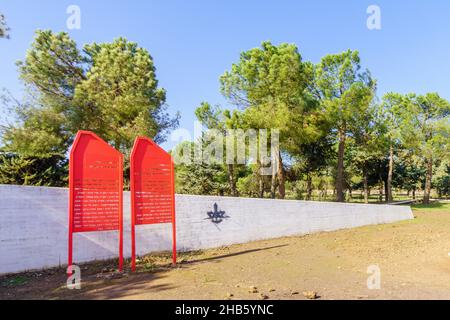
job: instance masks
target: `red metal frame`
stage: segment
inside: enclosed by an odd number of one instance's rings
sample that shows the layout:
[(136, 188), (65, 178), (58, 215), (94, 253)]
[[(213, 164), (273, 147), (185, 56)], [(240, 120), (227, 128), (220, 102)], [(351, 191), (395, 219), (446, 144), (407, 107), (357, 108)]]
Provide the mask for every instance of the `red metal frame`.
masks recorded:
[[(71, 266), (73, 262), (73, 233), (78, 232), (105, 231), (114, 230), (119, 230), (119, 270), (122, 271), (123, 267), (123, 155), (92, 132), (88, 131), (79, 131), (76, 136), (70, 153), (69, 166), (69, 210), (68, 255), (68, 266)], [(96, 228), (95, 226), (83, 227), (74, 228), (75, 194), (75, 174), (76, 165), (79, 165), (81, 160), (83, 171), (80, 175), (84, 178), (89, 169), (93, 172), (98, 172), (97, 169), (87, 166), (87, 155), (91, 159), (96, 156), (105, 158), (107, 151), (117, 163), (116, 176), (118, 184), (116, 188), (118, 193), (117, 215), (118, 217), (117, 225)], [(93, 139), (97, 144), (95, 150), (89, 150), (90, 152), (94, 151), (95, 154), (87, 153), (77, 154), (77, 148), (83, 136), (87, 136)], [(80, 215), (83, 217), (84, 204), (81, 204), (82, 209)], [(103, 153), (97, 148), (104, 148)], [(75, 159), (80, 157), (83, 159)], [(85, 220), (81, 217), (81, 221)], [(82, 149), (82, 152), (87, 151)], [(86, 149), (89, 147), (85, 146)], [(104, 159), (99, 161), (104, 161)]]
[[(135, 236), (136, 228), (136, 224), (172, 223), (172, 235), (173, 239), (172, 254), (172, 263), (176, 265), (176, 226), (175, 203), (175, 185), (174, 166), (172, 157), (149, 138), (145, 137), (136, 137), (130, 159), (130, 179), (131, 201), (131, 247), (132, 251), (131, 264), (132, 271), (136, 270), (136, 240)], [(148, 182), (155, 179), (153, 170), (159, 170), (154, 166), (163, 165), (168, 166), (169, 170), (170, 195), (164, 193), (159, 189), (157, 191), (148, 186)], [(161, 208), (161, 199), (156, 198), (161, 195), (166, 196), (170, 196), (170, 219), (169, 220), (165, 211), (162, 216), (152, 213), (148, 212), (155, 212), (148, 208), (155, 207)], [(141, 194), (147, 192), (153, 196), (152, 200), (140, 200), (136, 197), (138, 192)], [(139, 204), (144, 205), (145, 209), (139, 208)], [(152, 177), (144, 179), (145, 174)], [(142, 215), (137, 219), (138, 214)], [(144, 217), (143, 211), (146, 211)], [(136, 178), (139, 174), (140, 178)], [(168, 182), (164, 180), (161, 182)]]
[(135, 192), (135, 188), (134, 183), (135, 185), (134, 171), (135, 173), (134, 164), (134, 155), (136, 151), (137, 138), (135, 139), (130, 159), (130, 183), (131, 205), (131, 267), (133, 272), (135, 271), (136, 267), (136, 256), (135, 251), (136, 253), (135, 238), (135, 198), (134, 196)]
[(176, 225), (175, 204), (175, 178), (174, 163), (172, 157), (171, 158), (171, 171), (172, 199), (172, 235), (173, 239), (172, 254), (172, 262), (175, 266), (176, 264), (177, 257), (176, 242)]

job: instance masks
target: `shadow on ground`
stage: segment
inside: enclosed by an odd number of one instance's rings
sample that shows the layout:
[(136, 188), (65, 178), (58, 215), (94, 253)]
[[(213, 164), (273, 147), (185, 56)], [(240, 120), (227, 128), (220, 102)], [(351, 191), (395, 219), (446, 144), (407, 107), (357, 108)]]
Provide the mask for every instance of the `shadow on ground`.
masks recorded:
[[(160, 283), (152, 286), (153, 282), (164, 280), (169, 270), (182, 269), (186, 266), (213, 261), (219, 262), (223, 259), (287, 246), (287, 244), (279, 245), (245, 250), (231, 253), (219, 254), (227, 248), (212, 249), (207, 253), (200, 251), (185, 252), (179, 254), (179, 264), (175, 267), (171, 266), (171, 252), (166, 252), (140, 257), (137, 264), (137, 273), (132, 273), (127, 270), (121, 274), (115, 270), (116, 260), (88, 263), (80, 265), (82, 272), (82, 288), (70, 290), (66, 287), (67, 278), (64, 268), (55, 268), (42, 271), (28, 272), (0, 277), (0, 300), (19, 299), (119, 299), (144, 290), (148, 292), (175, 289), (176, 285)], [(124, 264), (129, 265), (129, 259)]]

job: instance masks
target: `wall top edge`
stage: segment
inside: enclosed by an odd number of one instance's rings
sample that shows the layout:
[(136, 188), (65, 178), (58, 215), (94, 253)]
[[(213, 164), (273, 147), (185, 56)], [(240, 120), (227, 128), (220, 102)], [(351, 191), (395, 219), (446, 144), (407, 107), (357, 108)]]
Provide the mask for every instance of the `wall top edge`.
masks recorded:
[[(399, 207), (399, 205), (379, 204), (350, 203), (343, 202), (319, 201), (294, 200), (292, 199), (281, 199), (259, 198), (239, 197), (223, 196), (201, 195), (180, 194), (176, 194), (177, 197), (188, 198), (197, 198), (208, 199), (217, 201), (222, 200), (245, 201), (260, 201), (271, 202), (275, 201), (281, 203), (291, 203), (314, 204), (322, 204), (331, 205), (346, 206), (350, 206), (383, 207)], [(21, 185), (10, 185), (0, 184), (0, 189), (26, 189), (45, 190), (49, 190), (68, 191), (68, 188), (60, 187), (31, 186)], [(124, 191), (125, 195), (129, 193), (129, 191)], [(403, 207), (409, 207), (408, 205)]]

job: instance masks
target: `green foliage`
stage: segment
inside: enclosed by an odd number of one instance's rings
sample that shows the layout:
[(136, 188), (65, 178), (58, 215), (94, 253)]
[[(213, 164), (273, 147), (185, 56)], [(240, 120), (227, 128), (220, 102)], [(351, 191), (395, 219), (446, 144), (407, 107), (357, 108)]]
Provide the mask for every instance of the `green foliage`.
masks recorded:
[(263, 184), (262, 188), (265, 193), (270, 191), (269, 185), (270, 186), (269, 176), (263, 176), (261, 177), (258, 173), (258, 166), (253, 164), (248, 166), (247, 168), (241, 168), (239, 177), (237, 181), (237, 187), (240, 196), (258, 198), (256, 197), (261, 197), (261, 192), (260, 185), (261, 181)]
[(227, 184), (226, 174), (223, 169), (223, 167), (219, 165), (203, 164), (194, 164), (196, 165), (177, 166), (176, 171), (176, 180), (177, 178), (176, 192), (183, 194), (206, 195), (224, 195), (228, 193), (229, 188)]
[(241, 178), (237, 181), (237, 188), (241, 196), (250, 197), (254, 197), (254, 198), (258, 197), (259, 191), (259, 181), (257, 176), (253, 174), (248, 175)]
[(360, 57), (358, 51), (353, 51), (349, 50), (339, 54), (330, 54), (322, 58), (320, 63), (314, 67), (314, 83), (310, 88), (313, 95), (320, 103), (321, 111), (325, 114), (339, 145), (337, 155), (337, 174), (336, 179), (337, 201), (344, 201), (345, 175), (344, 160), (345, 156), (346, 140), (349, 136), (354, 136), (367, 143), (369, 139), (370, 121), (366, 116), (371, 114), (369, 109), (375, 94), (376, 87), (376, 83), (368, 70), (361, 71)]
[(188, 142), (183, 142), (171, 151), (173, 155), (177, 154), (182, 158), (187, 151), (188, 155), (184, 162), (176, 165), (176, 192), (183, 194), (208, 195), (220, 195), (229, 194), (229, 187), (227, 184), (227, 175), (222, 164), (214, 164), (196, 163), (195, 160), (194, 150), (199, 147), (196, 143)]
[(377, 114), (384, 125), (385, 132), (385, 136), (388, 140), (390, 144), (396, 144), (398, 145), (403, 143), (402, 139), (403, 138), (402, 132), (406, 129), (407, 123), (408, 106), (409, 102), (409, 97), (396, 93), (391, 92), (384, 95), (380, 104)]
[(425, 181), (425, 175), (426, 171), (422, 160), (409, 151), (403, 151), (397, 161), (397, 164), (394, 169), (393, 183), (395, 187), (403, 189), (409, 191), (413, 191), (423, 189)]
[[(176, 189), (178, 193), (262, 197), (269, 191), (273, 198), (278, 187), (280, 197), (299, 199), (325, 199), (333, 194), (339, 200), (344, 200), (344, 191), (363, 189), (369, 194), (375, 187), (378, 193), (389, 186), (408, 191), (424, 190), (428, 193), (432, 185), (442, 197), (448, 196), (450, 191), (450, 103), (434, 92), (426, 95), (386, 93), (379, 102), (376, 97), (376, 83), (368, 70), (363, 70), (358, 50), (325, 55), (317, 65), (304, 61), (296, 45), (284, 43), (277, 45), (264, 41), (260, 47), (242, 52), (237, 62), (220, 77), (220, 91), (233, 108), (227, 109), (203, 101), (195, 111), (196, 118), (209, 130), (215, 130), (226, 137), (230, 135), (230, 129), (278, 129), (280, 133), (280, 149), (273, 152), (282, 168), (273, 176), (260, 176), (260, 162), (255, 164), (199, 163), (193, 150), (212, 146), (207, 133), (194, 143), (183, 142), (172, 151), (176, 154), (187, 152), (185, 156), (189, 161), (176, 164)], [(80, 49), (67, 33), (55, 33), (39, 30), (23, 61), (17, 63), (27, 93), (26, 99), (12, 106), (18, 123), (1, 128), (3, 145), (0, 156), (0, 183), (35, 185), (64, 186), (67, 181), (67, 154), (77, 129), (92, 130), (125, 154), (129, 154), (135, 135), (147, 135), (159, 143), (164, 141), (168, 131), (177, 126), (179, 117), (167, 115), (165, 90), (159, 87), (153, 60), (148, 51), (123, 38), (107, 43), (91, 43)], [(0, 37), (5, 36), (7, 28), (0, 14)]]
[(10, 29), (6, 23), (6, 19), (4, 15), (5, 14), (0, 13), (0, 38), (5, 38), (9, 39), (9, 33)]
[(178, 118), (172, 119), (164, 113), (166, 94), (165, 90), (158, 87), (153, 60), (147, 50), (139, 47), (136, 43), (130, 42), (123, 38), (120, 38), (111, 43), (86, 45), (84, 49), (86, 59), (90, 65), (86, 75), (86, 80), (82, 81), (76, 88), (74, 98), (78, 107), (75, 116), (80, 126), (94, 131), (107, 140), (113, 142), (115, 146), (125, 152), (130, 150), (136, 135), (145, 135), (151, 137), (157, 142), (162, 142), (168, 130), (176, 126)]
[(66, 157), (74, 136), (78, 130), (91, 130), (123, 152), (128, 155), (136, 135), (149, 136), (157, 142), (163, 142), (167, 132), (178, 125), (178, 115), (172, 119), (166, 112), (165, 98), (166, 94), (164, 89), (158, 87), (153, 60), (148, 52), (134, 43), (121, 38), (109, 43), (86, 45), (81, 52), (75, 42), (64, 32), (55, 34), (51, 31), (37, 31), (35, 39), (24, 60), (18, 63), (19, 72), (28, 94), (25, 101), (14, 107), (19, 122), (2, 129), (3, 150), (16, 154), (21, 157), (36, 157), (40, 158), (59, 157)]
[(422, 158), (426, 166), (424, 194), (424, 203), (429, 203), (431, 195), (432, 182), (433, 176), (433, 167), (436, 159), (448, 159), (450, 154), (450, 103), (446, 100), (442, 98), (436, 93), (428, 93), (424, 95), (417, 95), (411, 94), (406, 97), (407, 100), (405, 116), (403, 132), (405, 146), (414, 152), (418, 156)]
[(291, 44), (282, 44), (278, 46), (274, 46), (269, 42), (263, 42), (260, 48), (255, 48), (242, 53), (238, 64), (233, 64), (231, 70), (224, 73), (220, 79), (222, 93), (236, 105), (247, 106), (255, 106), (267, 103), (293, 105), (297, 103), (299, 97), (297, 93), (301, 93), (306, 84), (306, 78), (301, 58), (296, 46)]
[[(204, 102), (196, 111), (196, 116), (207, 128), (226, 133), (228, 128), (280, 128), (281, 143), (280, 160), (282, 155), (287, 182), (286, 193), (290, 198), (310, 199), (314, 188), (319, 191), (319, 199), (326, 199), (333, 182), (343, 190), (365, 189), (369, 198), (371, 189), (375, 188), (377, 193), (390, 191), (389, 186), (413, 192), (424, 189), (430, 172), (426, 166), (429, 153), (433, 155), (436, 164), (449, 160), (450, 131), (448, 102), (435, 94), (420, 96), (413, 94), (403, 95), (391, 92), (385, 95), (379, 103), (376, 99), (376, 83), (368, 70), (362, 70), (359, 52), (349, 50), (339, 54), (327, 55), (316, 65), (303, 61), (295, 45), (289, 44), (274, 45), (269, 42), (263, 42), (260, 48), (255, 48), (242, 53), (239, 61), (220, 77), (221, 91), (228, 101), (240, 109), (231, 111)], [(240, 195), (256, 197), (267, 191), (273, 191), (273, 186), (282, 182), (257, 175), (257, 164), (240, 171), (236, 185)], [(445, 166), (441, 165), (435, 173), (433, 184), (440, 194), (446, 194), (448, 180)]]
[(242, 53), (239, 62), (232, 65), (231, 71), (226, 71), (220, 78), (221, 92), (231, 103), (245, 110), (243, 117), (248, 126), (252, 128), (258, 128), (279, 129), (282, 144), (294, 136), (298, 139), (301, 137), (307, 141), (317, 134), (313, 122), (308, 119), (315, 106), (310, 100), (306, 89), (312, 76), (310, 65), (303, 63), (296, 45), (284, 43), (276, 46), (268, 42), (263, 42), (260, 48), (255, 48)]
[(329, 165), (331, 159), (335, 157), (335, 155), (332, 148), (333, 144), (329, 136), (325, 136), (320, 139), (311, 143), (305, 144), (301, 146), (301, 150), (298, 151), (296, 161), (298, 167), (303, 174), (312, 173), (320, 171), (325, 168)]
[(314, 67), (314, 85), (311, 90), (314, 95), (322, 104), (335, 126), (350, 125), (352, 120), (359, 117), (364, 116), (364, 112), (368, 107), (373, 95), (376, 85), (375, 81), (368, 70), (361, 71), (360, 59), (358, 51), (353, 51), (349, 50), (339, 54), (330, 54), (322, 58), (320, 63)]
[(437, 169), (434, 175), (433, 183), (437, 191), (439, 197), (449, 197), (450, 195), (450, 161), (443, 161)]
[(417, 95), (411, 94), (406, 97), (407, 101), (405, 115), (405, 123), (402, 134), (405, 137), (404, 142), (410, 149), (414, 150), (416, 155), (421, 155), (428, 158), (432, 155), (435, 157), (448, 158), (450, 154), (450, 103), (446, 100), (442, 98), (436, 93), (429, 93), (425, 95)]
[(219, 130), (222, 134), (225, 130), (226, 126), (224, 117), (225, 115), (223, 111), (221, 110), (219, 106), (213, 106), (206, 102), (202, 102), (200, 106), (195, 110), (195, 115), (200, 122), (209, 129), (214, 129)]
[[(221, 92), (229, 102), (244, 110), (242, 116), (242, 120), (248, 127), (256, 129), (278, 129), (280, 134), (280, 150), (274, 150), (275, 156), (283, 169), (283, 151), (289, 150), (293, 153), (298, 151), (302, 144), (312, 142), (319, 138), (322, 134), (320, 126), (321, 122), (321, 115), (316, 110), (317, 105), (307, 89), (313, 76), (311, 64), (302, 62), (302, 58), (296, 45), (283, 43), (277, 46), (269, 42), (263, 42), (260, 48), (255, 48), (241, 53), (238, 63), (233, 64), (230, 70), (225, 72), (220, 78)], [(285, 179), (284, 170), (279, 170), (276, 179), (272, 179), (271, 196), (275, 197), (275, 186), (278, 182), (281, 199), (285, 196)]]
[(68, 165), (66, 159), (56, 156), (42, 158), (38, 157), (23, 157), (6, 153), (0, 153), (0, 184), (34, 185), (37, 186), (64, 186), (67, 182)]

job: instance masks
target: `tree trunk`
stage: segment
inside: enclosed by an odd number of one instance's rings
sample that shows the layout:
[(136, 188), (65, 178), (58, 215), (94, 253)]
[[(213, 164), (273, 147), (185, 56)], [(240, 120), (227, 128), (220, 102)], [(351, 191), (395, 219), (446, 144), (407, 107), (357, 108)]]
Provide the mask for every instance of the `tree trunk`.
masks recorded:
[(383, 180), (384, 191), (385, 201), (386, 202), (388, 202), (388, 194), (387, 181)]
[(393, 171), (394, 159), (393, 161), (394, 155), (394, 151), (392, 143), (390, 146), (389, 154), (389, 166), (387, 182), (387, 198), (388, 202), (392, 202), (393, 201), (392, 186), (392, 181)]
[(261, 173), (261, 164), (258, 158), (257, 163), (257, 173), (256, 171), (258, 182), (258, 194), (259, 198), (263, 198), (264, 196), (264, 186), (265, 188), (264, 181), (264, 177)]
[(416, 198), (416, 190), (415, 187), (412, 191), (412, 196), (414, 201)]
[(234, 173), (234, 165), (232, 164), (228, 164), (228, 172), (229, 182), (231, 193), (233, 197), (237, 197), (239, 196), (236, 185), (236, 181)]
[(312, 194), (312, 178), (310, 173), (308, 171), (307, 176), (307, 193), (306, 200), (311, 200)]
[(283, 164), (281, 156), (281, 152), (279, 149), (278, 154), (278, 162), (277, 160), (278, 167), (277, 172), (279, 187), (279, 194), (281, 199), (284, 199), (285, 197), (285, 174), (283, 166)]
[(425, 204), (429, 204), (430, 202), (431, 186), (433, 166), (433, 161), (432, 156), (430, 156), (427, 161), (427, 168), (424, 194), (423, 203)]
[(383, 181), (380, 177), (379, 184), (379, 202), (383, 202)]
[(340, 129), (339, 131), (339, 135), (338, 158), (337, 170), (336, 185), (336, 200), (339, 202), (344, 202), (344, 163), (345, 141), (345, 133), (344, 129)]
[(264, 198), (264, 179), (262, 175), (259, 175), (259, 198)]
[(271, 190), (270, 195), (271, 193), (271, 198), (274, 199), (276, 198), (276, 189), (277, 185), (276, 181), (277, 179), (276, 174), (274, 175), (272, 175), (271, 184)]
[(272, 169), (271, 182), (271, 198), (274, 199), (275, 199), (276, 195), (277, 179), (278, 163), (278, 158), (274, 152), (274, 150), (272, 150), (272, 161), (271, 165)]
[(364, 194), (364, 203), (368, 203), (369, 192), (368, 189), (368, 175), (367, 170), (368, 169), (364, 168), (364, 173), (363, 171), (364, 176), (363, 180)]

